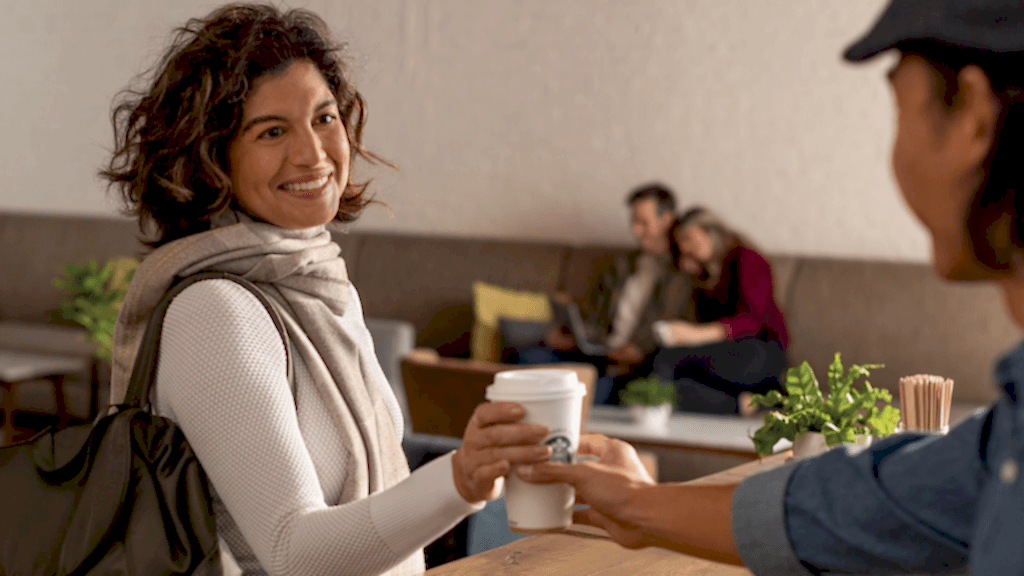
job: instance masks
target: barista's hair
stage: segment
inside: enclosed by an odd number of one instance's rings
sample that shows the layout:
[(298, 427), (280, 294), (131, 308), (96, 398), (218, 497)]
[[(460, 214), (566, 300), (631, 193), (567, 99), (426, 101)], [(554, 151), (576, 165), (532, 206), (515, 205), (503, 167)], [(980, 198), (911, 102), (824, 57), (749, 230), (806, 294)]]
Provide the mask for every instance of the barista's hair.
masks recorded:
[[(296, 9), (283, 12), (268, 4), (228, 4), (199, 19), (192, 19), (176, 30), (169, 48), (151, 70), (135, 79), (143, 87), (126, 89), (117, 96), (112, 112), (115, 146), (109, 165), (99, 172), (120, 193), (126, 212), (138, 218), (140, 229), (154, 237), (147, 243), (153, 247), (211, 228), (211, 221), (233, 205), (227, 149), (240, 128), (243, 106), (261, 76), (279, 73), (296, 60), (309, 60), (320, 71), (337, 101), (353, 155), (372, 162), (383, 161), (363, 146), (362, 137), (367, 111), (361, 94), (348, 82), (341, 52), (344, 46), (333, 42), (325, 22), (309, 10)], [(365, 193), (368, 182), (352, 183), (351, 172), (335, 220), (353, 221), (371, 200)]]
[(650, 198), (655, 200), (657, 214), (662, 215), (666, 213), (674, 213), (676, 206), (676, 202), (673, 192), (666, 186), (657, 182), (645, 184), (631, 191), (626, 200), (627, 205), (632, 206), (637, 202)]
[(918, 40), (898, 43), (897, 48), (905, 54), (915, 54), (924, 58), (935, 72), (935, 97), (948, 113), (959, 105), (961, 97), (959, 75), (963, 68), (972, 64), (984, 71), (1000, 104), (1000, 112), (996, 123), (993, 146), (983, 164), (984, 176), (967, 212), (965, 224), (972, 251), (979, 262), (993, 270), (1008, 271), (1013, 265), (1014, 256), (1024, 251), (1024, 173), (1020, 161), (1024, 152), (1024, 53), (1001, 53), (965, 48), (932, 40)]

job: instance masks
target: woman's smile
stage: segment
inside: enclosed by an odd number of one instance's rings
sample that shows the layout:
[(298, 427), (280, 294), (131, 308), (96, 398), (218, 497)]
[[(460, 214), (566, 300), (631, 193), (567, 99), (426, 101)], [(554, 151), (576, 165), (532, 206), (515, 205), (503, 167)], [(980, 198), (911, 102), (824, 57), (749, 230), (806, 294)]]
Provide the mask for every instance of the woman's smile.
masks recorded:
[(295, 180), (286, 183), (279, 186), (279, 189), (291, 196), (297, 198), (313, 200), (328, 197), (334, 194), (337, 188), (336, 184), (332, 178), (333, 173), (317, 177)]

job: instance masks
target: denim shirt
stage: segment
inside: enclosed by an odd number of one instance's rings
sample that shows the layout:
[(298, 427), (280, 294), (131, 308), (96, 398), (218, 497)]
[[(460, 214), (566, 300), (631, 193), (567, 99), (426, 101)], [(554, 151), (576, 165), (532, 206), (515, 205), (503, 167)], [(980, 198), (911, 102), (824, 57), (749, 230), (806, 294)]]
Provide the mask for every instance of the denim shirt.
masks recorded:
[(1024, 382), (1024, 343), (998, 362), (995, 372), (1002, 389), (999, 400), (982, 413), (974, 415), (943, 436), (904, 433), (877, 440), (868, 448), (835, 449), (815, 458), (797, 461), (745, 480), (734, 493), (732, 515), (734, 539), (743, 561), (758, 576), (832, 573), (887, 574), (968, 573), (979, 576), (1024, 576), (1024, 469), (1024, 443), (1021, 438), (1024, 412), (1018, 398), (1016, 382)]

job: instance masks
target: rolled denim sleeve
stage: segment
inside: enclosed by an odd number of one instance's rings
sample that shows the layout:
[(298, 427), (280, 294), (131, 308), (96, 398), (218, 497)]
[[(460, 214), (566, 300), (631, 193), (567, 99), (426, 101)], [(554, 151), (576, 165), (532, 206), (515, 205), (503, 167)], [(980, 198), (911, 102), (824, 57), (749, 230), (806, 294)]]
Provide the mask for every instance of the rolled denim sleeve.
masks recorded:
[(972, 417), (943, 437), (904, 433), (877, 441), (869, 448), (858, 451), (838, 449), (802, 463), (794, 468), (785, 491), (786, 529), (794, 554), (814, 573), (966, 573), (968, 553), (974, 527), (979, 494), (985, 481), (984, 442), (985, 415)]
[(803, 565), (792, 549), (786, 530), (785, 495), (787, 486), (798, 462), (791, 463), (748, 478), (739, 485), (733, 494), (732, 507), (732, 522), (734, 543), (744, 564), (755, 574), (762, 576), (794, 576), (811, 574)]
[(991, 413), (973, 416), (944, 436), (901, 434), (878, 440), (868, 448), (834, 449), (818, 457), (791, 463), (743, 481), (734, 493), (732, 519), (735, 544), (745, 564), (758, 576), (840, 573), (875, 574), (968, 573), (968, 551), (975, 530), (979, 498), (988, 474), (985, 458), (991, 425)]

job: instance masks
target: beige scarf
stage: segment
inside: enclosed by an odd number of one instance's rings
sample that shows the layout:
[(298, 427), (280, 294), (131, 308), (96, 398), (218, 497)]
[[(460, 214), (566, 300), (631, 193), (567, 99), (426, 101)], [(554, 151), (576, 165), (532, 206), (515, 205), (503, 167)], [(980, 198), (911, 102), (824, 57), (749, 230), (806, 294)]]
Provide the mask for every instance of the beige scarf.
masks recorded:
[(203, 271), (221, 271), (237, 274), (257, 284), (281, 312), (294, 353), (302, 358), (340, 434), (350, 459), (339, 504), (360, 499), (394, 485), (409, 475), (408, 466), (387, 405), (373, 381), (369, 365), (350, 335), (345, 332), (336, 316), (344, 314), (350, 286), (344, 261), (339, 257), (340, 249), (324, 226), (302, 230), (290, 230), (255, 221), (241, 214), (231, 213), (229, 224), (171, 242), (152, 252), (140, 265), (130, 285), (117, 319), (114, 340), (111, 404), (123, 402), (149, 314), (176, 279)]

